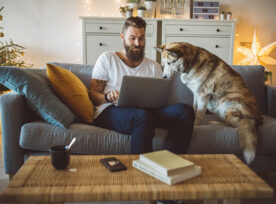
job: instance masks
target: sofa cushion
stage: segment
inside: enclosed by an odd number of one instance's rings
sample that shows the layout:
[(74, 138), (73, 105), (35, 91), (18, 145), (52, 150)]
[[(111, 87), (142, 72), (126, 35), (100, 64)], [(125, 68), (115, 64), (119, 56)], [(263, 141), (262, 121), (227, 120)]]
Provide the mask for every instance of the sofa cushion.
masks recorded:
[(61, 67), (50, 64), (47, 64), (47, 72), (48, 78), (51, 84), (51, 86), (55, 92), (59, 97), (73, 112), (82, 122), (89, 123), (91, 124), (93, 122), (94, 114), (94, 106), (88, 95), (88, 90), (78, 77), (70, 71), (65, 69)]
[[(222, 121), (216, 115), (212, 114), (207, 114), (204, 119), (200, 126), (195, 127), (193, 137), (190, 146), (188, 150), (189, 153), (211, 153), (240, 154), (242, 153), (239, 147), (238, 138), (235, 128), (219, 125), (208, 125), (207, 123), (210, 121)], [(276, 154), (276, 147), (275, 149), (276, 137), (275, 133), (276, 131), (276, 118), (268, 117), (270, 116), (263, 115), (264, 120), (262, 125), (258, 127), (258, 141), (257, 154)]]
[(77, 64), (64, 63), (54, 62), (50, 62), (46, 64), (53, 64), (53, 65), (62, 67), (70, 71), (76, 75), (84, 84), (89, 90), (90, 87), (90, 80), (92, 75), (93, 67), (95, 66), (91, 65)]
[[(66, 130), (53, 126), (42, 121), (34, 121), (36, 122), (27, 123), (23, 125), (21, 129), (20, 140), (19, 144), (22, 148), (31, 150), (44, 151), (48, 151), (49, 148), (54, 145), (58, 145), (69, 144), (73, 137), (76, 137), (77, 139), (75, 143), (71, 148), (71, 152), (77, 154), (130, 154), (130, 136), (117, 133), (117, 132), (105, 129), (90, 125), (78, 123), (73, 124)], [(159, 150), (164, 146), (164, 142), (166, 137), (167, 131), (157, 128), (155, 132), (156, 136), (153, 140), (153, 146), (154, 150)]]
[(45, 69), (30, 69), (26, 68), (4, 67), (0, 67), (0, 83), (13, 90), (20, 94), (25, 96), (27, 103), (32, 110), (40, 116), (46, 121), (54, 125), (61, 127), (67, 127), (75, 120), (75, 116), (66, 105), (63, 104), (50, 88)]
[[(73, 137), (77, 137), (77, 141), (72, 148), (72, 153), (87, 154), (130, 154), (130, 136), (117, 133), (113, 131), (89, 125), (75, 123), (71, 125), (69, 129), (65, 130), (40, 121), (33, 122), (29, 123), (22, 126), (20, 138), (20, 146), (26, 149), (42, 151), (47, 151), (52, 145), (68, 144)], [(239, 146), (236, 130), (232, 127), (217, 125), (207, 125), (208, 121), (215, 120), (220, 121), (216, 115), (211, 114), (207, 114), (202, 124), (202, 125), (195, 127), (191, 143), (188, 150), (188, 153), (199, 154), (207, 154), (211, 153), (240, 154), (242, 153)], [(264, 124), (258, 128), (259, 140), (258, 145), (257, 154), (276, 154), (276, 149), (274, 146), (276, 142), (276, 137), (274, 133), (276, 132), (276, 119), (268, 116), (264, 116)], [(153, 139), (153, 150), (159, 150), (164, 148), (165, 141), (167, 133), (166, 129), (156, 129), (154, 138)]]

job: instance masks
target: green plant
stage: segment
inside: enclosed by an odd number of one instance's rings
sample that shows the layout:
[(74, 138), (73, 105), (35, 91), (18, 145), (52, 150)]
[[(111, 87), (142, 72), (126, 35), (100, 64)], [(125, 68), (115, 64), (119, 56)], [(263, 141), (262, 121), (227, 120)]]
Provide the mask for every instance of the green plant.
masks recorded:
[(126, 11), (126, 7), (120, 7), (119, 10), (121, 13), (125, 13)]
[(271, 72), (267, 70), (264, 71), (265, 81), (270, 81), (271, 83), (272, 79), (272, 72)]
[(140, 10), (145, 10), (147, 9), (143, 6), (141, 6), (137, 9)]
[[(24, 50), (25, 48), (17, 44), (15, 44), (11, 39), (9, 42), (5, 41), (5, 42), (0, 41), (0, 66), (12, 66), (25, 68), (27, 67), (31, 67), (34, 65), (30, 64), (26, 64), (26, 63), (22, 58), (24, 55)], [(1, 84), (0, 85), (0, 93), (2, 93), (4, 91), (8, 90), (6, 87)], [(4, 37), (4, 33), (2, 32), (0, 32), (0, 37)], [(0, 13), (4, 8), (3, 6), (0, 10)], [(0, 27), (1, 30), (5, 28), (1, 27)], [(2, 16), (1, 19), (2, 21)]]
[(140, 2), (140, 0), (127, 0), (127, 3), (135, 3), (139, 4)]
[(127, 6), (126, 7), (126, 12), (132, 12), (133, 10), (131, 7)]
[(0, 42), (0, 66), (11, 66), (27, 68), (28, 67), (32, 67), (32, 65), (30, 64), (26, 64), (26, 63), (22, 58), (23, 55), (24, 57), (24, 53), (23, 51), (25, 48), (19, 45), (16, 44), (15, 45), (11, 39), (10, 42)]

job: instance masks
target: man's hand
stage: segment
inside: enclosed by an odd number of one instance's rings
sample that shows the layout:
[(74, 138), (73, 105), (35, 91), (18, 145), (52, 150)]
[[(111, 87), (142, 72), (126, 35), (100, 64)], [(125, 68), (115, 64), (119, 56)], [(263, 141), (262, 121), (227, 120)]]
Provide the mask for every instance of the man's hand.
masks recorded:
[(114, 90), (112, 91), (111, 91), (107, 93), (107, 97), (108, 101), (112, 102), (113, 104), (117, 99), (118, 101), (119, 95), (119, 90)]

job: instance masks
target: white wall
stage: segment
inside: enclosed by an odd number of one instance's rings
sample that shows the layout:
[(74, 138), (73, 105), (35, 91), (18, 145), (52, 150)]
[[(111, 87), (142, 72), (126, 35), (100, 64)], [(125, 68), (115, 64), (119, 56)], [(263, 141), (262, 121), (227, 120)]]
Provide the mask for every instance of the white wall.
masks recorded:
[[(26, 51), (25, 58), (29, 63), (33, 63), (35, 67), (40, 67), (49, 61), (58, 61), (65, 62), (82, 63), (82, 50), (81, 21), (79, 16), (95, 15), (98, 16), (119, 16), (118, 9), (121, 2), (125, 3), (125, 0), (0, 0), (0, 5), (6, 6), (1, 13), (4, 20), (0, 22), (0, 26), (4, 27), (4, 31), (6, 35), (5, 39), (7, 40), (11, 37), (16, 43), (26, 47)], [(254, 30), (256, 27), (262, 46), (276, 40), (276, 14), (275, 10), (276, 6), (276, 0), (219, 0), (221, 6), (221, 10), (233, 12), (233, 18), (237, 19), (235, 46), (237, 46), (242, 41), (251, 42)], [(235, 53), (234, 62), (236, 62), (243, 57), (239, 54)], [(276, 49), (271, 55), (276, 59)]]

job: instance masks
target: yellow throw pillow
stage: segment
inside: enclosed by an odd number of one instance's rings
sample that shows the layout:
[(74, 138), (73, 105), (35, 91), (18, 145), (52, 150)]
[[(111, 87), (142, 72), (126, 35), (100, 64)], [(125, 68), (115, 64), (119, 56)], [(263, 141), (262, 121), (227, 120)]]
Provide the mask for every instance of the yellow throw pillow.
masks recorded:
[(94, 116), (94, 106), (88, 95), (88, 90), (86, 87), (77, 76), (68, 70), (61, 67), (50, 64), (47, 64), (47, 75), (53, 89), (59, 97), (72, 111), (79, 119), (86, 123), (92, 123)]

